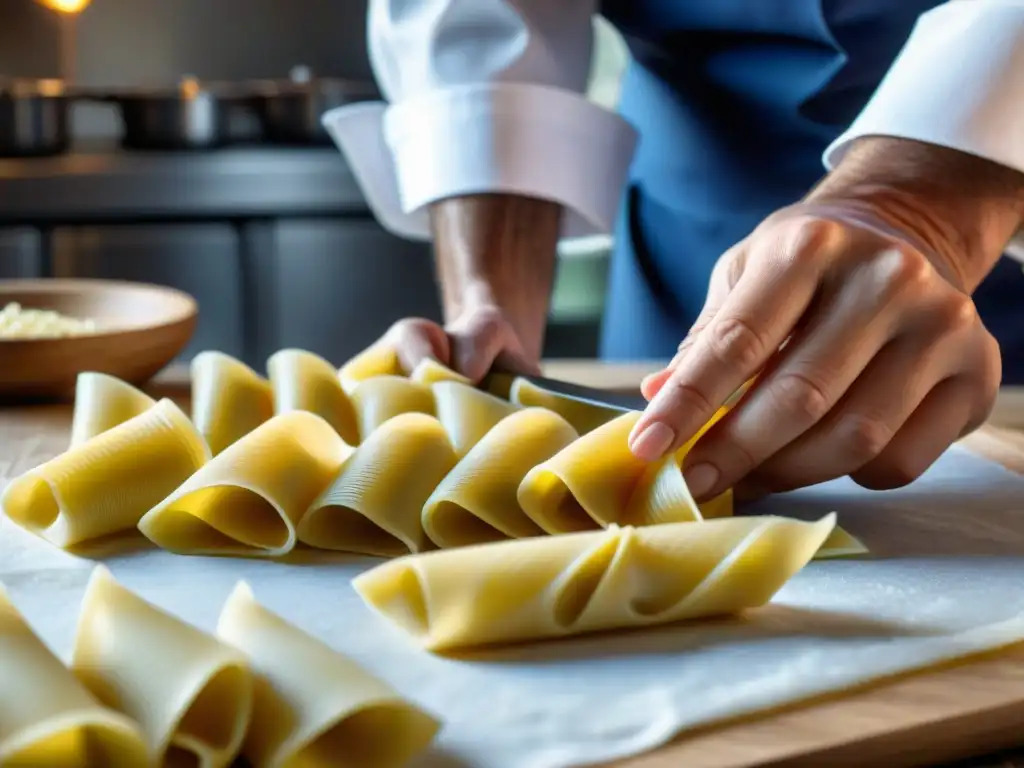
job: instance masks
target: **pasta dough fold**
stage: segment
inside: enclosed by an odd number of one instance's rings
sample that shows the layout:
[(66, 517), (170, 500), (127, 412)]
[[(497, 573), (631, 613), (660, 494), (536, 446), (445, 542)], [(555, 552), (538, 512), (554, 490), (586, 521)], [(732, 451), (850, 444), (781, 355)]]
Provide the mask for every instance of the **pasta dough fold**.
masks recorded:
[(59, 547), (67, 548), (101, 537), (133, 529), (146, 512), (178, 487), (209, 459), (208, 447), (185, 415), (171, 400), (164, 399), (139, 415), (103, 432), (13, 480), (0, 497), (0, 505), (11, 520)]
[(580, 634), (593, 631), (646, 626), (702, 617), (730, 614), (762, 605), (814, 556), (835, 525), (834, 513), (814, 523), (775, 517), (727, 518), (703, 522), (609, 529), (595, 532), (509, 541), (408, 556), (378, 566), (352, 580), (363, 601), (417, 639), (428, 650), (435, 651)]
[(72, 671), (94, 696), (110, 708), (120, 711), (139, 724), (157, 764), (189, 764), (207, 768), (220, 768), (229, 764), (240, 749), (253, 707), (253, 678), (244, 653), (159, 609), (121, 586), (104, 566), (95, 567), (83, 601), (71, 664)]
[(396, 350), (386, 342), (378, 342), (358, 354), (342, 366), (338, 372), (338, 378), (344, 390), (351, 395), (360, 383), (368, 379), (383, 376), (403, 376), (403, 370)]
[(355, 408), (348, 395), (342, 387), (336, 371), (330, 363), (313, 353), (296, 349), (284, 349), (271, 356), (266, 364), (273, 389), (276, 413), (281, 414), (299, 410), (311, 412), (325, 419), (347, 443), (356, 445), (360, 437)]
[[(435, 418), (422, 413), (408, 412), (393, 417), (374, 430), (346, 461), (331, 483), (310, 507), (298, 525), (298, 539), (305, 544), (322, 549), (386, 556), (423, 551), (431, 546), (422, 525), (422, 509), (427, 499), (441, 481), (456, 466), (457, 458), (443, 427)], [(360, 386), (369, 386), (377, 382), (371, 380)]]
[(584, 435), (548, 460), (536, 466), (525, 476), (518, 492), (519, 503), (530, 518), (548, 534), (558, 534), (578, 532), (611, 525), (640, 525), (701, 520), (700, 511), (687, 488), (676, 458), (672, 455), (658, 462), (648, 463), (636, 458), (628, 448), (628, 435), (641, 414), (637, 412), (624, 414)]
[(433, 416), (436, 411), (433, 392), (430, 386), (401, 376), (384, 375), (361, 382), (353, 391), (352, 396), (358, 416), (360, 440), (367, 440), (383, 423), (396, 416), (409, 413), (420, 413)]
[(507, 398), (512, 402), (525, 407), (542, 407), (557, 413), (573, 426), (579, 435), (585, 435), (619, 416), (620, 412), (611, 408), (603, 408), (597, 405), (573, 399), (541, 387), (522, 377), (517, 377), (512, 380)]
[(457, 455), (462, 458), (501, 420), (520, 409), (516, 405), (465, 384), (453, 381), (442, 381), (432, 385), (437, 417), (442, 424)]
[(148, 747), (136, 724), (124, 716), (102, 705), (76, 678), (34, 633), (0, 586), (0, 677), (3, 681), (0, 691), (0, 765), (4, 768), (34, 768), (38, 766), (59, 766), (63, 768), (102, 768), (106, 766), (145, 766), (149, 764)]
[(252, 764), (264, 768), (341, 765), (363, 768), (397, 768), (427, 747), (439, 729), (439, 722), (400, 697), (396, 692), (352, 661), (257, 603), (249, 586), (242, 581), (227, 600), (218, 623), (217, 636), (246, 654), (256, 674), (255, 698), (251, 723), (242, 751)]
[(225, 354), (214, 351), (206, 351), (196, 355), (191, 364), (192, 418), (195, 425), (206, 441), (214, 456), (274, 416), (274, 398), (270, 383), (242, 362)]
[(352, 450), (325, 420), (309, 411), (292, 411), (274, 417), (226, 449), (145, 514), (137, 525), (145, 536), (162, 548), (183, 554), (281, 556), (290, 552), (296, 544), (296, 526), (310, 505), (339, 469)]
[(92, 372), (82, 372), (77, 377), (69, 448), (77, 447), (88, 440), (141, 414), (153, 406), (157, 401), (128, 383), (107, 374)]
[(542, 408), (529, 408), (508, 415), (487, 432), (484, 436), (439, 483), (423, 506), (422, 518), (425, 531), (434, 543), (443, 548), (477, 544), (504, 539), (541, 535), (545, 532), (524, 513), (517, 500), (517, 492), (523, 478), (531, 469), (570, 445), (577, 437), (575, 430), (558, 414)]

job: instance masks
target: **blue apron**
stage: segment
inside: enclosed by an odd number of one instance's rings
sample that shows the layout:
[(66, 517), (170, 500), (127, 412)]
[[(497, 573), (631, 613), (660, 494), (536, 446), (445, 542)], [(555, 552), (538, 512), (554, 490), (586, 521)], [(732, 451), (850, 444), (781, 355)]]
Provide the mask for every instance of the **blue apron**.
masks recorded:
[[(862, 109), (907, 39), (918, 15), (942, 3), (932, 0), (604, 0), (602, 12), (626, 38), (633, 60), (623, 81), (620, 112), (640, 130), (641, 137), (619, 219), (602, 335), (602, 355), (609, 359), (670, 358), (702, 307), (712, 266), (723, 252), (750, 233), (766, 215), (801, 198), (823, 176), (822, 153)], [(1024, 383), (1024, 278), (1020, 266), (1004, 259), (974, 295), (982, 317), (1003, 348), (1005, 383)]]

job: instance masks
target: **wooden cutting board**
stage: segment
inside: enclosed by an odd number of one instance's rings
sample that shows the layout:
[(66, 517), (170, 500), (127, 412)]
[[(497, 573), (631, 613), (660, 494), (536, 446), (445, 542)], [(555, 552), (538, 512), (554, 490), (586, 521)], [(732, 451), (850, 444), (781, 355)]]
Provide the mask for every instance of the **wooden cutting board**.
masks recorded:
[[(758, 768), (770, 766), (804, 766), (808, 768), (873, 767), (896, 768), (934, 764), (1024, 744), (1024, 647), (1024, 643), (1000, 653), (911, 675), (866, 689), (690, 734), (660, 750), (614, 764), (615, 768)], [(0, 409), (0, 489), (13, 477), (65, 449), (68, 437), (71, 409), (68, 405)], [(656, 365), (613, 366), (574, 362), (549, 364), (545, 374), (589, 385), (620, 389), (635, 387), (640, 377)], [(1024, 475), (1024, 434), (987, 425), (963, 442), (966, 447)], [(168, 371), (151, 389), (154, 395), (173, 397), (184, 404), (187, 400), (187, 370), (179, 368)], [(1011, 418), (1024, 423), (1014, 400)]]

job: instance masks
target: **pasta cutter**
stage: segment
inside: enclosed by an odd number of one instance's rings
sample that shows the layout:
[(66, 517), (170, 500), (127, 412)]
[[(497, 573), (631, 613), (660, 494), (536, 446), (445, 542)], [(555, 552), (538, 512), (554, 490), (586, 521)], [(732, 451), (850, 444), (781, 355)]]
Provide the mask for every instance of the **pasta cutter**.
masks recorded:
[(624, 392), (600, 389), (535, 375), (510, 374), (499, 372), (492, 372), (485, 377), (481, 384), (483, 389), (507, 398), (513, 380), (517, 378), (523, 379), (538, 387), (568, 399), (598, 407), (623, 412), (643, 411), (647, 405), (647, 401), (640, 392)]

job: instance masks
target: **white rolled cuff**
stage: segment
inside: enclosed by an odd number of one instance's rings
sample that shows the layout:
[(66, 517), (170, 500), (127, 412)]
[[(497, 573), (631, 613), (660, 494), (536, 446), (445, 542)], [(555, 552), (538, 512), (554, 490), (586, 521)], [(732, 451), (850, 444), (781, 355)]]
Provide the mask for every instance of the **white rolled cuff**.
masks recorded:
[(389, 106), (380, 103), (359, 104), (332, 110), (325, 115), (322, 122), (344, 154), (375, 216), (385, 229), (408, 239), (430, 239), (428, 205), (451, 196), (485, 193), (508, 193), (556, 201), (565, 207), (562, 237), (579, 237), (611, 233), (637, 141), (636, 131), (621, 117), (572, 92), (547, 86), (506, 83), (464, 86), (436, 91)]
[[(824, 152), (825, 167), (834, 169), (854, 140), (871, 135), (908, 139), (958, 150), (1024, 172), (1024, 3), (1001, 0), (977, 0), (973, 2), (950, 2), (921, 16), (901, 54), (857, 120)], [(1024, 263), (1024, 233), (1018, 232), (1008, 249), (1008, 254)]]

